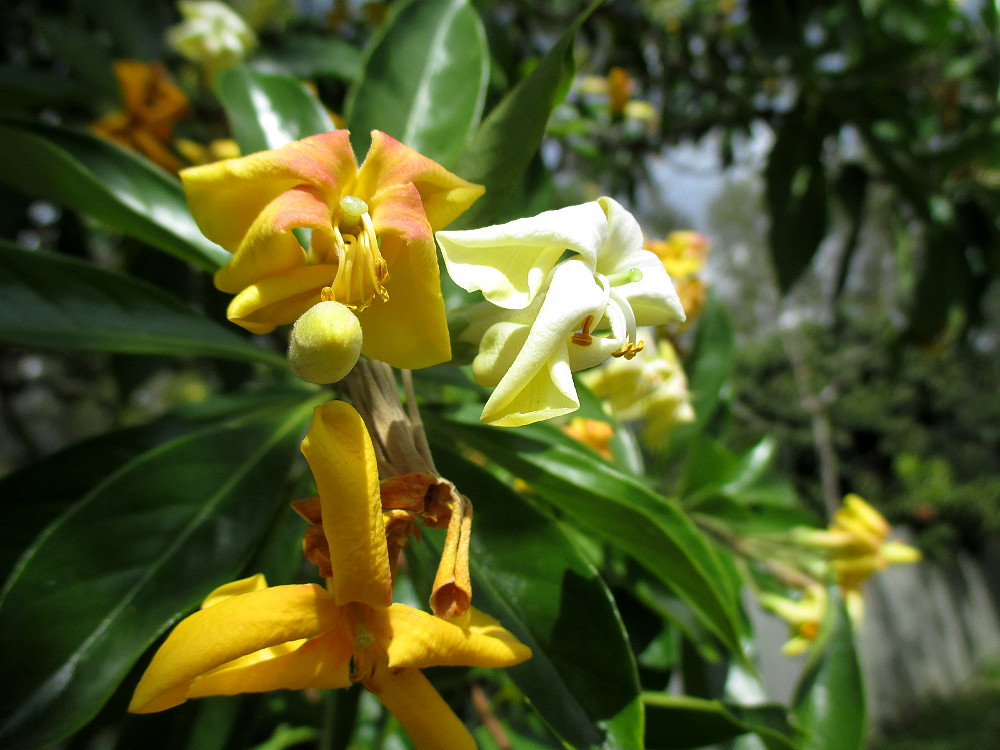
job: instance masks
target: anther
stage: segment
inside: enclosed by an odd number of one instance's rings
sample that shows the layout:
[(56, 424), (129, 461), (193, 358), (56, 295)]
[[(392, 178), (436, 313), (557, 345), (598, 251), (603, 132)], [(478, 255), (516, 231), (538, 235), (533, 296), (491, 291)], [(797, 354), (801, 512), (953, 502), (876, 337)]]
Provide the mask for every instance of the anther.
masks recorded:
[(574, 333), (571, 338), (571, 342), (580, 346), (590, 346), (593, 342), (593, 338), (590, 334), (594, 321), (594, 315), (588, 315), (583, 321), (581, 325), (582, 331)]

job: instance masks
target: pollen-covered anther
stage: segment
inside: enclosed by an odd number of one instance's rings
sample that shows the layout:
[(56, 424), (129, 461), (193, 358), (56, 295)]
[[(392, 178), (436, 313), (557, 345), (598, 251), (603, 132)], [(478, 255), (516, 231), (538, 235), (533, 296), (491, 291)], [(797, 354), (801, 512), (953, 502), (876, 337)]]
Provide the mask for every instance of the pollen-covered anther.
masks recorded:
[(628, 342), (622, 347), (611, 354), (612, 357), (623, 357), (627, 360), (631, 360), (640, 352), (644, 349), (645, 343), (643, 340), (635, 344)]
[(581, 346), (591, 346), (593, 342), (593, 338), (590, 333), (594, 322), (594, 315), (589, 315), (581, 322), (581, 332), (574, 333), (571, 338), (571, 343)]

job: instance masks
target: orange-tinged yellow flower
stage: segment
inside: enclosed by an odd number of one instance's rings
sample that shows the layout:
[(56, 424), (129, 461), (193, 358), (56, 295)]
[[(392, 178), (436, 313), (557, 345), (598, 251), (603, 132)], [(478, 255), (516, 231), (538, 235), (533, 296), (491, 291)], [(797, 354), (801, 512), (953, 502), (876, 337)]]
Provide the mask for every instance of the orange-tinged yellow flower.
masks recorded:
[[(382, 132), (373, 130), (371, 149), (359, 169), (345, 130), (336, 130), (237, 159), (186, 169), (181, 174), (191, 211), (206, 236), (234, 254), (230, 262), (214, 275), (217, 288), (236, 295), (228, 308), (229, 319), (254, 333), (267, 333), (279, 325), (290, 323), (322, 299), (332, 299), (356, 311), (364, 336), (362, 354), (400, 368), (421, 368), (450, 359), (450, 347), (433, 234), (468, 208), (484, 189), (464, 180)], [(299, 229), (310, 230), (308, 249), (303, 248), (293, 231)]]
[(207, 597), (202, 609), (179, 623), (158, 651), (136, 688), (129, 710), (138, 714), (163, 710), (195, 697), (286, 689), (341, 688), (360, 681), (396, 716), (418, 750), (475, 750), (471, 735), (419, 670), (431, 666), (510, 666), (531, 657), (531, 651), (492, 618), (470, 607), (463, 616), (448, 621), (405, 605), (392, 603), (392, 579), (374, 450), (361, 418), (348, 404), (333, 402), (317, 407), (302, 449), (317, 481), (325, 544), (323, 552), (327, 588), (312, 584), (269, 587), (260, 575), (222, 586)]
[(600, 455), (610, 460), (613, 458), (610, 442), (614, 436), (614, 429), (609, 423), (599, 420), (581, 417), (573, 417), (568, 424), (563, 427), (563, 432), (591, 448)]
[(176, 121), (189, 113), (189, 104), (186, 96), (170, 79), (164, 67), (158, 63), (149, 64), (136, 60), (119, 60), (114, 63), (114, 72), (121, 91), (123, 109), (106, 116), (90, 127), (95, 133), (144, 155), (158, 165), (172, 172), (178, 172), (182, 163), (168, 148)]

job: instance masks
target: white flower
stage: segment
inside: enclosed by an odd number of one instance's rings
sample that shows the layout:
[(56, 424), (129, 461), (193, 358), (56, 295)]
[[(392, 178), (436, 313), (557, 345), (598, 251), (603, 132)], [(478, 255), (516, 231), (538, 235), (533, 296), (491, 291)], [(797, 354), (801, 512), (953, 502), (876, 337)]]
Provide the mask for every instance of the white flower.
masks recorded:
[(186, 58), (201, 65), (211, 74), (223, 67), (240, 62), (252, 52), (257, 43), (256, 35), (241, 15), (226, 4), (217, 0), (179, 0), (178, 5), (183, 21), (167, 31), (167, 42)]
[(636, 220), (614, 200), (604, 197), (595, 202), (542, 213), (537, 216), (477, 230), (437, 232), (449, 275), (466, 291), (483, 291), (486, 302), (471, 311), (471, 324), (461, 338), (479, 342), (479, 353), (473, 364), (473, 376), (479, 384), (495, 387), (481, 418), (485, 423), (503, 426), (518, 426), (566, 414), (580, 407), (571, 372), (595, 366), (613, 356), (631, 357), (644, 345), (637, 338), (637, 327), (684, 320), (683, 310), (670, 280), (656, 256), (643, 248), (643, 234)]

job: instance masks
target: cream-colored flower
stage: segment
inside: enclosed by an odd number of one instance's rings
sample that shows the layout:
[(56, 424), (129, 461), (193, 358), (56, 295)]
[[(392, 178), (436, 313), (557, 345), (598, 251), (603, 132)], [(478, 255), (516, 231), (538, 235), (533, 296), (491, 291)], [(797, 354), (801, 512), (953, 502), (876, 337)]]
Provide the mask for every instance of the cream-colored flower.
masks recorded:
[(473, 376), (479, 384), (495, 388), (481, 416), (484, 423), (516, 427), (569, 413), (580, 407), (571, 372), (592, 367), (612, 357), (632, 357), (644, 347), (637, 335), (637, 327), (683, 320), (684, 313), (671, 282), (659, 259), (644, 249), (642, 232), (634, 217), (614, 200), (607, 198), (477, 230), (437, 232), (449, 275), (466, 291), (481, 291), (487, 301), (469, 312), (470, 324), (461, 338), (479, 343), (479, 352), (473, 363)]
[(201, 66), (212, 76), (216, 71), (244, 60), (257, 46), (256, 34), (243, 17), (227, 4), (216, 0), (179, 0), (178, 8), (184, 20), (167, 31), (167, 43), (185, 58)]

